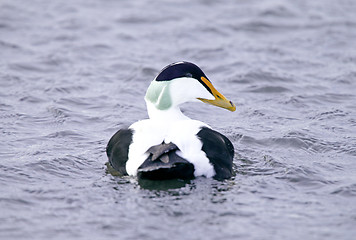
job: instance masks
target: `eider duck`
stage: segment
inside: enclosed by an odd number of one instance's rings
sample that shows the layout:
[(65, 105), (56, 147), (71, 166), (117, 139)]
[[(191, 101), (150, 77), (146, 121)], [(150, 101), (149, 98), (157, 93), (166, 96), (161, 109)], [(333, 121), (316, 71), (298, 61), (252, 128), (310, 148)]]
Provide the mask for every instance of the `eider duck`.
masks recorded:
[(189, 62), (178, 62), (166, 66), (149, 85), (145, 97), (149, 119), (142, 120), (134, 123), (128, 128), (120, 130), (114, 134), (108, 143), (106, 150), (110, 165), (122, 175), (138, 176), (140, 178), (157, 180), (178, 178), (183, 179), (190, 179), (200, 176), (204, 176), (208, 178), (225, 179), (232, 177), (233, 173), (232, 168), (234, 148), (229, 139), (206, 124), (200, 121), (190, 119), (182, 113), (179, 106), (186, 102), (199, 101), (227, 109), (235, 112), (236, 106), (215, 89), (211, 82), (199, 67)]

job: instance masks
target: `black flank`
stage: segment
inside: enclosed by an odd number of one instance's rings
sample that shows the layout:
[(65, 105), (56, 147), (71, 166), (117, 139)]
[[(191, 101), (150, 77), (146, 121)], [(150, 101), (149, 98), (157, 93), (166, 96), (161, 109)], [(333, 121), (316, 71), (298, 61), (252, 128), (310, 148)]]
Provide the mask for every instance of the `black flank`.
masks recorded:
[(126, 163), (128, 159), (128, 153), (129, 147), (132, 142), (132, 138), (133, 132), (131, 129), (120, 129), (119, 131), (114, 134), (108, 143), (106, 150), (107, 155), (109, 160), (109, 162), (113, 168), (119, 172), (120, 174), (127, 175), (126, 168)]
[(231, 178), (233, 176), (233, 172), (232, 168), (234, 153), (234, 148), (230, 140), (226, 137), (218, 132), (213, 130), (209, 128), (203, 127), (198, 133), (197, 135), (203, 144), (202, 149), (206, 154), (210, 162), (214, 167), (216, 174), (214, 178), (219, 180)]

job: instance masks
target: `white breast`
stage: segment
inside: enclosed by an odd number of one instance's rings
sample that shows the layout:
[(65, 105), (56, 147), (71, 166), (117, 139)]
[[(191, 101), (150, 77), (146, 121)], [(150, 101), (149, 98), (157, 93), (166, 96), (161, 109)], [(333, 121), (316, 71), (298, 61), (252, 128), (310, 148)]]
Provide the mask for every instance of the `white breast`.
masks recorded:
[(171, 142), (177, 145), (180, 150), (178, 153), (179, 155), (193, 164), (195, 168), (194, 176), (202, 176), (211, 177), (215, 175), (215, 171), (212, 165), (206, 155), (202, 150), (202, 142), (197, 138), (196, 134), (200, 131), (201, 127), (210, 127), (202, 122), (189, 119), (171, 122), (171, 123), (155, 121), (148, 119), (134, 123), (130, 127), (134, 132), (132, 142), (129, 148), (128, 160), (126, 164), (126, 170), (129, 175), (136, 176), (138, 167), (147, 159), (148, 155), (146, 152), (150, 147), (164, 142), (167, 143)]

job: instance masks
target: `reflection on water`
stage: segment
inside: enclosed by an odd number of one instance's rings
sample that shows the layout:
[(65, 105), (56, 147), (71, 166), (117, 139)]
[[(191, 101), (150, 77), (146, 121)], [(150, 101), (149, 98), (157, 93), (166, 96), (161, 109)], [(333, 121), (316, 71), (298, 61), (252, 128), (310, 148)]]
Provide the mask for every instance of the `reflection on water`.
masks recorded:
[[(5, 1), (0, 3), (0, 143), (0, 239), (78, 239), (200, 239), (204, 238), (245, 239), (353, 239), (355, 234), (355, 206), (356, 184), (355, 171), (356, 141), (355, 72), (356, 6), (352, 1), (204, 1), (100, 1), (96, 0), (71, 2), (36, 0), (29, 4), (23, 0)], [(147, 116), (143, 97), (150, 82), (162, 67), (179, 60), (191, 61), (202, 67), (217, 88), (237, 105), (237, 111), (233, 113), (197, 103), (182, 105), (185, 115), (204, 121), (230, 138), (235, 147), (234, 169), (236, 174), (232, 179), (224, 181), (202, 178), (185, 181), (138, 181), (134, 178), (118, 175), (106, 165), (105, 147), (110, 137), (119, 129)]]
[(151, 190), (166, 190), (166, 191), (174, 189), (178, 189), (182, 188), (191, 182), (178, 179), (168, 180), (160, 181), (148, 180), (144, 179), (140, 179), (138, 182), (141, 188)]

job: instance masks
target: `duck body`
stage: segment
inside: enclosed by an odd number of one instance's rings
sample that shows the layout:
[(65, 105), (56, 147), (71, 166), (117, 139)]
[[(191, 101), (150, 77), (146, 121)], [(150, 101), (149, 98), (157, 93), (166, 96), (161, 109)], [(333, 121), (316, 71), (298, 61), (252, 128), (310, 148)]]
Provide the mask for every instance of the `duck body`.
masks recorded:
[[(196, 65), (185, 62), (179, 62), (168, 66), (157, 76), (148, 89), (145, 97), (149, 118), (133, 123), (128, 129), (120, 129), (110, 140), (107, 146), (107, 154), (111, 166), (122, 174), (152, 179), (158, 179), (181, 178), (185, 179), (201, 176), (223, 179), (229, 178), (233, 175), (232, 166), (234, 151), (233, 146), (229, 139), (206, 124), (200, 121), (190, 119), (180, 111), (179, 105), (184, 102), (198, 100), (215, 105), (213, 97), (219, 101), (224, 99), (223, 107), (233, 111), (236, 107), (222, 95), (210, 86), (205, 86), (211, 84), (202, 71)], [(203, 85), (199, 79), (204, 79), (207, 84)]]

